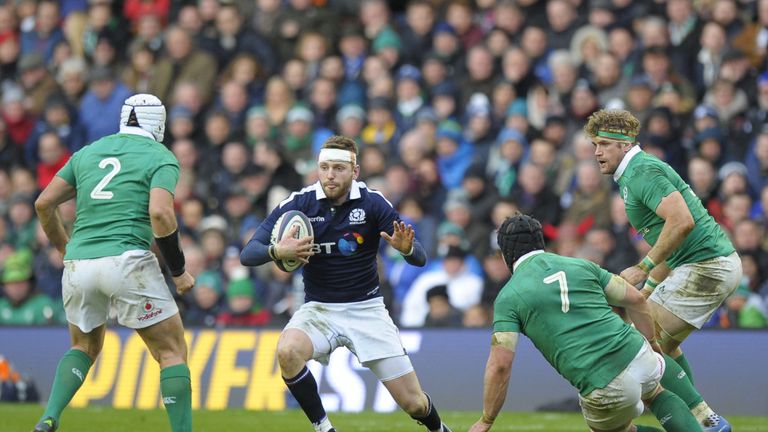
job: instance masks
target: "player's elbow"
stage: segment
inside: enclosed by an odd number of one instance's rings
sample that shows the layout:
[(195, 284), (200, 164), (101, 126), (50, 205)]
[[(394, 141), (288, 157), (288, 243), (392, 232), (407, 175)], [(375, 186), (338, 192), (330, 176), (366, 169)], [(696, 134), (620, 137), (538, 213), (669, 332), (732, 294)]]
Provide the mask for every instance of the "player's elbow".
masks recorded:
[(35, 209), (38, 214), (44, 213), (50, 210), (52, 206), (52, 201), (46, 198), (45, 194), (43, 194), (35, 200), (34, 205)]
[(152, 202), (149, 207), (149, 214), (153, 230), (157, 233), (169, 231), (170, 234), (176, 227), (174, 210), (172, 206), (158, 205), (152, 205)]

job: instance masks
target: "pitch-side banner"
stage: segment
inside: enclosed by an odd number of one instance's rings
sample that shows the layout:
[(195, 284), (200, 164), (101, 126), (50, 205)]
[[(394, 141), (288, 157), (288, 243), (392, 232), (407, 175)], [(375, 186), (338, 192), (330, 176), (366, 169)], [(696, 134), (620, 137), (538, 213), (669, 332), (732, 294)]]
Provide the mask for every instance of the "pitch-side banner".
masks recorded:
[[(200, 330), (187, 330), (194, 408), (215, 410), (235, 407), (256, 410), (283, 410), (297, 406), (286, 390), (277, 365), (276, 348), (279, 330)], [(764, 362), (768, 355), (768, 332), (706, 331), (694, 335), (683, 345), (693, 367), (698, 388), (711, 405), (723, 413), (768, 415), (768, 376)], [(487, 330), (426, 330), (401, 332), (401, 339), (411, 358), (422, 385), (442, 409), (459, 410), (480, 410), (482, 406), (482, 378), (488, 353), (491, 331)], [(71, 406), (108, 405), (118, 408), (148, 409), (162, 407), (159, 384), (159, 368), (136, 333), (123, 329), (107, 330), (103, 351), (72, 402)], [(326, 410), (353, 412), (364, 410), (387, 412), (398, 408), (384, 387), (348, 350), (342, 348), (333, 353), (328, 367), (312, 361), (310, 367), (318, 382)], [(50, 389), (58, 359), (69, 347), (69, 336), (64, 328), (6, 328), (0, 328), (0, 352), (23, 374), (31, 376), (45, 399)], [(517, 411), (532, 411), (551, 404), (567, 407), (572, 404), (562, 402), (575, 397), (576, 391), (551, 368), (528, 340), (521, 337), (505, 409)]]

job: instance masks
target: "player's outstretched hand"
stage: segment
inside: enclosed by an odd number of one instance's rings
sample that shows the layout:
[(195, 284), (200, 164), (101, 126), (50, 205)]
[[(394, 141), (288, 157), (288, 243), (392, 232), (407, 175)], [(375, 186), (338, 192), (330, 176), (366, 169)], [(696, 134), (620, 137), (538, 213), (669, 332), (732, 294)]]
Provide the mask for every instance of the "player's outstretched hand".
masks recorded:
[(391, 246), (402, 254), (408, 254), (412, 249), (415, 234), (412, 225), (407, 225), (403, 222), (394, 221), (393, 223), (394, 231), (392, 236), (383, 231), (379, 235), (386, 240)]
[(195, 281), (194, 277), (192, 275), (185, 271), (182, 275), (172, 278), (174, 283), (176, 287), (177, 293), (180, 295), (184, 295), (187, 291), (191, 290), (194, 285)]
[(648, 273), (643, 270), (639, 266), (635, 265), (624, 270), (620, 274), (620, 276), (633, 286), (637, 286), (638, 284), (642, 282), (648, 277)]
[(470, 428), (469, 432), (486, 432), (490, 430), (492, 425), (484, 422), (480, 420), (479, 420)]
[(301, 238), (296, 238), (299, 228), (296, 224), (290, 230), (275, 247), (278, 258), (282, 260), (289, 259), (297, 259), (306, 264), (311, 256), (314, 255), (314, 236), (308, 236)]

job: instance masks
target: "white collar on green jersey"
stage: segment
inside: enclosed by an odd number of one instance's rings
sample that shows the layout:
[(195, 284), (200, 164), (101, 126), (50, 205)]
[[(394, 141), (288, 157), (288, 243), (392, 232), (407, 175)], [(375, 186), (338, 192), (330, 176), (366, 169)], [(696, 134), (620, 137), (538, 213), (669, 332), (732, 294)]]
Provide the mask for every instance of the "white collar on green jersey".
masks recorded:
[(520, 264), (526, 259), (538, 254), (546, 252), (544, 250), (538, 249), (540, 250), (535, 250), (527, 253), (522, 256), (514, 263), (513, 267), (513, 271), (515, 271)]
[(155, 140), (154, 136), (149, 132), (139, 127), (134, 126), (120, 125), (119, 133), (125, 134), (129, 134), (138, 135), (150, 138), (150, 139)]
[(634, 145), (631, 150), (626, 153), (615, 172), (613, 176), (614, 181), (618, 182), (619, 179), (622, 175), (629, 163), (631, 159), (641, 151), (640, 145)]

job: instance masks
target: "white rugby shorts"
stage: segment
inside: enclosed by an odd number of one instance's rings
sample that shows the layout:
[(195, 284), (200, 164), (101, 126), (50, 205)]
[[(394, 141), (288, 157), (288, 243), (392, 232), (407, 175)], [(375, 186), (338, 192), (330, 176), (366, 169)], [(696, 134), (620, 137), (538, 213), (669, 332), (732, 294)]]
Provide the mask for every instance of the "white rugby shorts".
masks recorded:
[(643, 399), (651, 397), (661, 381), (665, 368), (664, 358), (652, 350), (650, 344), (646, 341), (636, 356), (624, 370), (604, 388), (594, 390), (585, 396), (578, 396), (584, 418), (590, 428), (600, 430), (612, 430), (628, 424), (636, 417), (642, 414), (644, 409)]
[(355, 354), (361, 363), (392, 357), (406, 355), (405, 350), (399, 337), (399, 332), (389, 315), (380, 296), (366, 301), (347, 303), (324, 303), (312, 301), (302, 305), (292, 317), (285, 328), (293, 328), (301, 330), (309, 336), (314, 348), (313, 359), (327, 365), (331, 353), (342, 345)]
[(700, 262), (682, 265), (672, 270), (666, 279), (660, 283), (648, 299), (663, 307), (679, 318), (699, 329), (708, 321), (724, 300), (736, 290), (742, 278), (742, 265), (739, 255), (735, 252), (728, 256), (718, 257)]
[(86, 333), (105, 323), (109, 315), (110, 306), (116, 311), (118, 323), (133, 329), (144, 328), (162, 321), (178, 313), (178, 308), (164, 279), (155, 255), (147, 250), (131, 250), (120, 255), (93, 259), (65, 260), (62, 281), (62, 291), (64, 306), (68, 322), (76, 326)]

